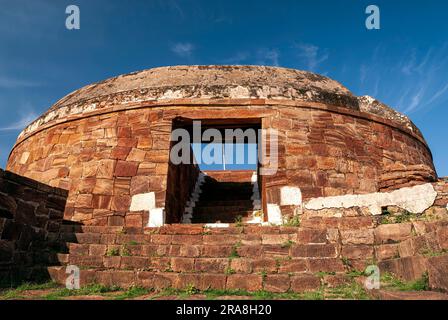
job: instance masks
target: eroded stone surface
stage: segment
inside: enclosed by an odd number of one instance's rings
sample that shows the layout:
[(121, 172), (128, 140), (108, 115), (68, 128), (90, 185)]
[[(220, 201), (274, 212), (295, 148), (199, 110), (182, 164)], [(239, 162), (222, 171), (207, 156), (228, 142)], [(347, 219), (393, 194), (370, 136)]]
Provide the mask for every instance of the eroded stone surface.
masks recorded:
[(320, 102), (333, 105), (337, 105), (374, 114), (397, 122), (413, 131), (419, 132), (409, 119), (376, 100), (369, 97), (356, 97), (347, 89), (339, 83), (326, 77), (308, 72), (291, 69), (259, 66), (175, 66), (156, 68), (123, 75), (92, 84), (73, 92), (60, 100), (45, 114), (25, 129), (24, 133), (29, 133), (45, 123), (71, 115), (88, 112), (123, 103), (185, 99), (185, 98), (218, 99), (228, 98), (235, 99), (251, 98), (256, 99), (286, 99), (310, 102)]
[(342, 208), (367, 207), (372, 215), (380, 215), (382, 212), (382, 207), (389, 206), (396, 206), (413, 213), (421, 213), (433, 205), (438, 194), (430, 183), (416, 186), (404, 188), (390, 192), (366, 194), (360, 195), (349, 195), (312, 199), (305, 204), (305, 208), (311, 210), (319, 210), (329, 208)]

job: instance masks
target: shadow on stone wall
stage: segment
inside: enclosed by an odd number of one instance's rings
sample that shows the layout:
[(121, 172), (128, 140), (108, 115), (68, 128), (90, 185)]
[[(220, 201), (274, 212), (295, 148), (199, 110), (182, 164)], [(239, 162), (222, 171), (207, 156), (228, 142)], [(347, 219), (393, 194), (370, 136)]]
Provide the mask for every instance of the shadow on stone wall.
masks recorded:
[(38, 282), (50, 280), (47, 267), (53, 265), (58, 265), (58, 253), (67, 251), (66, 244), (59, 239), (60, 226), (64, 223), (63, 219), (68, 191), (51, 187), (33, 180), (0, 169), (0, 287), (8, 287), (17, 285), (24, 282)]

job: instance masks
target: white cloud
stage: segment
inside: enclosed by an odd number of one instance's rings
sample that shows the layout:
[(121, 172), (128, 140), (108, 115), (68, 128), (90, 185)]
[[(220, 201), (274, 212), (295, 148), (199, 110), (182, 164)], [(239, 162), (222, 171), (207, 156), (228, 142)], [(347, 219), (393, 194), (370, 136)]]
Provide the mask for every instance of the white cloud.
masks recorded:
[(448, 92), (448, 83), (446, 83), (446, 85), (438, 90), (431, 98), (428, 102), (428, 104), (430, 104), (438, 99), (442, 96), (447, 92)]
[(410, 101), (408, 107), (403, 111), (406, 113), (407, 113), (414, 111), (418, 106), (419, 108), (422, 99), (425, 93), (425, 88), (422, 87), (422, 88), (410, 97)]
[(272, 66), (279, 66), (279, 57), (280, 55), (278, 50), (276, 49), (269, 49), (263, 48), (258, 50), (257, 55), (257, 64), (267, 65)]
[(28, 113), (22, 114), (20, 118), (17, 121), (3, 127), (0, 127), (0, 131), (20, 131), (22, 130), (38, 117), (36, 113), (34, 112), (30, 112)]
[(228, 58), (223, 60), (222, 62), (226, 64), (239, 64), (245, 61), (247, 61), (250, 56), (251, 55), (247, 52), (237, 52), (236, 54)]
[(36, 87), (41, 85), (42, 84), (36, 82), (25, 80), (23, 80), (11, 77), (4, 76), (0, 76), (0, 88), (11, 89), (25, 87)]
[(171, 50), (177, 55), (183, 57), (190, 57), (193, 52), (195, 48), (193, 44), (186, 42), (184, 43), (177, 43), (172, 46)]
[(299, 50), (298, 56), (303, 60), (307, 67), (310, 71), (314, 71), (324, 62), (329, 58), (329, 54), (320, 49), (319, 47), (311, 44), (306, 44), (303, 43), (295, 45)]

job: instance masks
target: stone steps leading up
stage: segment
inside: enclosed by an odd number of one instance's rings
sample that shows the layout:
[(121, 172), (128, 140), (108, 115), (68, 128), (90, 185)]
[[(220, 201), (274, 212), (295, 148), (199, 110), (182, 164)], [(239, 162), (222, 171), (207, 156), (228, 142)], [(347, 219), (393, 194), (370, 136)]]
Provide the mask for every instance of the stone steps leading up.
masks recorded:
[(253, 206), (243, 206), (233, 205), (221, 206), (223, 205), (215, 206), (208, 206), (200, 205), (202, 206), (195, 207), (194, 210), (194, 214), (197, 215), (210, 215), (229, 214), (241, 212), (252, 212), (253, 210)]
[(322, 273), (337, 273), (342, 277), (348, 271), (340, 254), (340, 247), (338, 243), (332, 243), (328, 237), (327, 230), (296, 227), (272, 227), (250, 226), (222, 228), (205, 228), (201, 225), (173, 225), (160, 228), (147, 228), (144, 234), (129, 234), (122, 232), (111, 233), (91, 232), (95, 231), (110, 231), (115, 229), (95, 227), (82, 227), (85, 233), (65, 233), (60, 235), (62, 239), (73, 238), (67, 245), (69, 251), (56, 255), (61, 266), (49, 268), (50, 274), (54, 280), (63, 284), (67, 276), (64, 272), (67, 265), (74, 265), (80, 268), (82, 281), (106, 284), (127, 285), (135, 284), (160, 289), (171, 287), (182, 289), (191, 284), (200, 289), (210, 278), (218, 284), (211, 288), (222, 289), (238, 289), (254, 291), (262, 289), (303, 292), (309, 290), (317, 290), (321, 284), (321, 279), (315, 274)]
[[(322, 282), (322, 274), (344, 277), (351, 271), (364, 271), (367, 265), (377, 264), (382, 272), (390, 272), (407, 281), (413, 281), (421, 278), (423, 273), (428, 272), (431, 287), (448, 291), (447, 274), (448, 254), (442, 251), (448, 249), (448, 225), (443, 222), (410, 222), (398, 224), (378, 225), (373, 217), (350, 217), (346, 218), (321, 218), (303, 219), (300, 227), (284, 226), (234, 225), (227, 228), (207, 228), (202, 225), (169, 225), (159, 228), (146, 228), (143, 233), (129, 233), (123, 228), (92, 226), (67, 227), (57, 238), (66, 245), (67, 251), (59, 251), (54, 262), (60, 265), (49, 272), (54, 276), (68, 265), (79, 266), (84, 281), (94, 280), (107, 285), (113, 279), (126, 285), (139, 284), (155, 288), (166, 285), (180, 288), (188, 281), (197, 288), (210, 279), (219, 279), (216, 288), (232, 288), (254, 290), (262, 289), (304, 291), (315, 287)], [(427, 248), (432, 250), (429, 254), (436, 256), (428, 256)], [(79, 229), (84, 232), (67, 232)], [(267, 278), (271, 281), (265, 286)], [(232, 279), (243, 279), (238, 282)]]
[(247, 211), (234, 211), (215, 213), (212, 214), (206, 213), (195, 214), (192, 219), (192, 223), (205, 223), (203, 222), (212, 223), (235, 223), (236, 221), (240, 221), (244, 223), (248, 223), (252, 219), (252, 215), (253, 211), (249, 210)]
[[(243, 233), (236, 228), (232, 230), (227, 230), (218, 228), (214, 229), (201, 229), (201, 233), (188, 234), (166, 233), (127, 234), (123, 233), (95, 233), (91, 232), (79, 233), (61, 233), (58, 238), (62, 241), (84, 244), (144, 244), (167, 245), (228, 245), (232, 246), (237, 245), (282, 245), (289, 246), (299, 244), (323, 244), (332, 242), (331, 238), (331, 232), (326, 230), (318, 229), (294, 228), (292, 233), (282, 228), (283, 233), (279, 233), (280, 229), (273, 229), (278, 233), (255, 233), (256, 227), (250, 233)], [(226, 231), (234, 231), (231, 233), (223, 233)]]
[[(323, 278), (313, 274), (298, 274), (294, 275), (286, 274), (274, 274), (270, 275), (256, 274), (231, 274), (231, 275), (211, 273), (184, 273), (125, 270), (106, 269), (102, 270), (96, 269), (84, 269), (80, 270), (80, 278), (81, 286), (91, 283), (101, 284), (107, 286), (118, 286), (124, 288), (128, 288), (132, 286), (138, 286), (160, 290), (171, 288), (182, 290), (186, 288), (193, 288), (201, 290), (213, 289), (220, 290), (245, 290), (252, 291), (265, 290), (271, 292), (299, 292), (312, 291), (320, 289), (324, 282), (328, 281), (328, 277), (341, 278), (346, 276), (342, 274), (336, 274)], [(65, 284), (66, 278), (65, 267), (49, 267), (48, 271), (51, 277), (58, 283)]]
[(116, 270), (141, 270), (159, 272), (190, 273), (199, 273), (230, 274), (301, 274), (308, 273), (313, 274), (323, 272), (327, 272), (331, 273), (335, 272), (344, 273), (349, 270), (344, 265), (342, 260), (337, 258), (289, 258), (271, 257), (267, 256), (254, 258), (198, 258), (176, 257), (154, 257), (132, 256), (109, 256), (89, 255), (61, 254), (57, 256), (62, 264), (76, 265), (82, 269), (89, 268), (94, 268), (103, 269), (112, 268)]
[(251, 207), (253, 203), (252, 200), (233, 200), (235, 199), (229, 200), (224, 200), (220, 199), (222, 200), (203, 200), (201, 201), (201, 205), (205, 207), (225, 206), (234, 206)]
[(253, 211), (253, 203), (251, 199), (253, 195), (253, 187), (251, 182), (219, 182), (207, 176), (201, 188), (201, 193), (198, 201), (193, 209), (193, 214), (192, 223), (234, 223), (240, 216), (244, 222), (251, 220)]

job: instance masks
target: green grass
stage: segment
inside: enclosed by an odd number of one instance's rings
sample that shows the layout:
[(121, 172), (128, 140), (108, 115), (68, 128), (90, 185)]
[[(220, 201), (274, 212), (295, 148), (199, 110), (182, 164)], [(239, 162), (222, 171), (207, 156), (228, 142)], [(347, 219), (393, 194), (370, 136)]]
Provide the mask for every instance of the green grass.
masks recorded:
[(53, 282), (48, 282), (39, 284), (31, 283), (25, 283), (15, 288), (11, 289), (9, 289), (0, 294), (0, 300), (6, 300), (19, 299), (23, 298), (22, 294), (26, 291), (37, 290), (44, 290), (58, 288), (59, 286), (57, 283)]
[(240, 215), (236, 217), (235, 220), (235, 226), (238, 227), (243, 227), (243, 217)]
[(193, 290), (188, 287), (184, 290), (166, 289), (150, 298), (153, 299), (162, 298), (168, 296), (176, 296), (183, 299), (196, 295), (204, 295), (206, 300), (214, 300), (224, 296), (244, 296), (249, 297), (253, 300), (324, 300), (323, 290), (300, 293), (289, 292), (283, 293), (274, 293), (262, 290), (251, 292), (244, 290), (222, 290), (210, 289), (203, 291), (198, 290), (193, 287)]
[(121, 251), (121, 256), (131, 256), (131, 254), (129, 250), (125, 244), (123, 246), (122, 244)]
[(284, 225), (282, 226), (299, 227), (301, 222), (300, 221), (300, 217), (296, 215), (290, 218), (282, 224)]
[(227, 267), (225, 270), (225, 274), (227, 275), (231, 275), (236, 273), (236, 271), (230, 267)]
[(329, 298), (347, 299), (354, 300), (366, 300), (370, 299), (369, 295), (368, 295), (366, 290), (359, 284), (354, 281), (349, 284), (345, 285), (343, 285), (333, 288), (328, 288), (327, 291)]
[(238, 253), (238, 248), (241, 247), (241, 242), (236, 242), (238, 243), (235, 243), (229, 256), (229, 259), (233, 259), (238, 258), (241, 256)]
[(426, 257), (437, 257), (448, 253), (448, 250), (444, 249), (443, 249), (439, 251), (435, 251), (430, 249), (426, 249), (422, 251), (421, 254)]
[(59, 300), (66, 297), (75, 296), (81, 296), (100, 295), (102, 296), (108, 293), (120, 291), (120, 288), (115, 286), (109, 287), (97, 284), (93, 284), (81, 288), (78, 290), (72, 290), (65, 288), (61, 288), (50, 293), (43, 297), (44, 299), (49, 300)]
[(287, 241), (283, 243), (282, 242), (281, 248), (290, 248), (293, 244), (294, 246), (295, 242), (290, 240)]
[(381, 280), (382, 286), (387, 289), (395, 290), (400, 291), (425, 291), (429, 290), (429, 281), (428, 274), (424, 273), (421, 278), (415, 281), (406, 282), (399, 279), (390, 273), (382, 274)]
[(315, 275), (321, 278), (328, 275), (334, 275), (337, 273), (333, 272), (324, 272), (318, 271), (320, 272), (316, 272)]
[(152, 292), (152, 290), (136, 286), (132, 286), (134, 287), (131, 287), (126, 291), (113, 297), (116, 300), (120, 300), (133, 299), (141, 296), (146, 295)]
[(106, 256), (119, 256), (120, 254), (119, 249), (117, 248), (112, 248), (108, 250), (106, 254)]
[(392, 215), (387, 211), (383, 211), (383, 215), (379, 220), (379, 224), (395, 224), (409, 222), (416, 220), (418, 217), (416, 214), (405, 211), (402, 213), (398, 215)]

